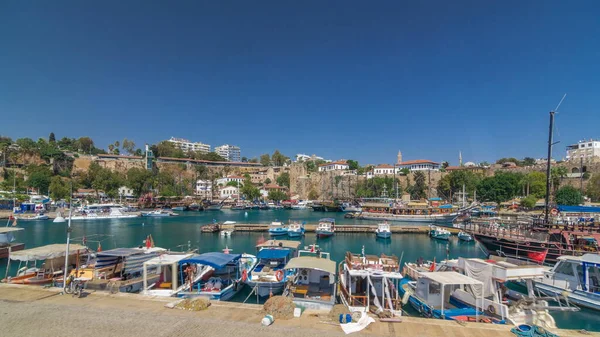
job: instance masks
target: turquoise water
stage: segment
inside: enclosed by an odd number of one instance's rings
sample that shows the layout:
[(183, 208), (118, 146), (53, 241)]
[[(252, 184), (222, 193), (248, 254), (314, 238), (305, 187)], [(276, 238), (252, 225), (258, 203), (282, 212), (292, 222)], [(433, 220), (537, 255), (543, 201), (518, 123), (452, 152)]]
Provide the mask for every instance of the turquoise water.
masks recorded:
[[(200, 226), (216, 221), (235, 221), (239, 223), (269, 223), (277, 219), (286, 222), (290, 219), (307, 221), (306, 223), (313, 224), (323, 217), (335, 217), (338, 224), (373, 224), (377, 222), (342, 218), (344, 213), (325, 213), (306, 210), (271, 210), (267, 211), (255, 210), (241, 211), (223, 210), (200, 212), (180, 212), (180, 216), (164, 218), (140, 218), (117, 220), (73, 221), (72, 237), (76, 242), (81, 243), (80, 238), (86, 236), (88, 240), (87, 245), (94, 250), (98, 249), (97, 235), (101, 235), (101, 245), (104, 250), (119, 247), (130, 247), (143, 245), (143, 241), (147, 235), (151, 234), (157, 246), (174, 250), (196, 249), (200, 252), (219, 251), (227, 247), (234, 253), (254, 253), (257, 241), (262, 237), (269, 238), (266, 233), (235, 232), (231, 238), (225, 238), (215, 234), (201, 233)], [(318, 244), (323, 251), (330, 252), (332, 259), (338, 262), (342, 261), (347, 250), (359, 254), (364, 245), (366, 254), (381, 254), (402, 256), (402, 261), (416, 261), (420, 256), (429, 261), (435, 257), (437, 261), (445, 259), (448, 253), (450, 258), (465, 257), (485, 257), (483, 250), (477, 243), (465, 243), (454, 237), (448, 243), (430, 239), (424, 234), (394, 234), (391, 240), (376, 239), (374, 234), (338, 233), (333, 237), (324, 239), (317, 239), (313, 233), (308, 233), (302, 240), (303, 245)], [(53, 223), (49, 221), (29, 222), (22, 221), (18, 225), (26, 229), (17, 234), (17, 241), (25, 243), (28, 248), (54, 243), (64, 243), (66, 239), (66, 224)], [(554, 316), (560, 328), (583, 329), (600, 331), (600, 321), (595, 312), (584, 311), (577, 313), (555, 313)], [(235, 301), (243, 301), (249, 293), (249, 289), (245, 289), (234, 298)], [(4, 277), (6, 260), (0, 260), (0, 275)], [(16, 270), (17, 264), (12, 264), (11, 273)], [(250, 298), (249, 303), (255, 303), (255, 298)]]

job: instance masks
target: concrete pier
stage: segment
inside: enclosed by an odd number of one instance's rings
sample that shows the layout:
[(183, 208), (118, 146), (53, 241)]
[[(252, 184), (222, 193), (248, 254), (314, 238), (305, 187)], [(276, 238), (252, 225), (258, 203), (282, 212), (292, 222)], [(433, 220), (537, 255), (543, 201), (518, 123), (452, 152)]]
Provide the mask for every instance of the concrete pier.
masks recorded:
[[(335, 228), (336, 233), (373, 233), (377, 228), (377, 224), (365, 225), (337, 225), (336, 223)], [(270, 224), (231, 224), (229, 225), (222, 225), (223, 230), (224, 229), (232, 230), (240, 232), (267, 232)], [(410, 233), (427, 234), (429, 230), (428, 225), (410, 225), (390, 224), (390, 230), (394, 233)], [(305, 231), (309, 233), (315, 232), (317, 225), (315, 224), (305, 224)], [(461, 230), (454, 228), (445, 228), (455, 235)]]

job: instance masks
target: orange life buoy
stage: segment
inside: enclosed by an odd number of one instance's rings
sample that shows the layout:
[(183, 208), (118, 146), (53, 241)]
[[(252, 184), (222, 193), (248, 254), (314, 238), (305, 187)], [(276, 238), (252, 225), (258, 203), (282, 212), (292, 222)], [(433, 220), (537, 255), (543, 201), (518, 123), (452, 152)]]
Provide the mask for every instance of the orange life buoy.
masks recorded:
[(248, 276), (248, 272), (245, 268), (242, 273), (242, 279), (241, 277), (242, 282), (245, 282), (247, 280)]
[(275, 274), (275, 276), (277, 280), (278, 281), (282, 281), (283, 279), (284, 274), (282, 270), (278, 270)]
[(554, 207), (551, 211), (551, 214), (554, 216), (558, 215), (558, 210), (555, 208)]

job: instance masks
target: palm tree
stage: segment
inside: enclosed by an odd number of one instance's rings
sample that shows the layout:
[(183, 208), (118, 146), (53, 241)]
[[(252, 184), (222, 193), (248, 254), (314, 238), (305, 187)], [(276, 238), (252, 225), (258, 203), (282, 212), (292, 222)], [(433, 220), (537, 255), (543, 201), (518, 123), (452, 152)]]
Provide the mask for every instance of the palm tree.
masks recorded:
[(553, 190), (556, 191), (559, 187), (562, 182), (562, 179), (566, 177), (568, 173), (568, 171), (566, 167), (562, 166), (551, 167), (551, 179), (553, 186)]
[(533, 180), (531, 176), (532, 175), (526, 174), (521, 178), (520, 183), (523, 188), (523, 193), (525, 196), (529, 196), (530, 192), (530, 185), (533, 181)]

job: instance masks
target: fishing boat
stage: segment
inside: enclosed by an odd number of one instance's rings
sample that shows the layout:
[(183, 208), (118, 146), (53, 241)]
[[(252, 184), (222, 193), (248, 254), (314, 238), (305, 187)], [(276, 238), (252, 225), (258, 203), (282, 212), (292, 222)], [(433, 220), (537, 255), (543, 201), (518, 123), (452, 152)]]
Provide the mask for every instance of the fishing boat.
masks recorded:
[(291, 223), (288, 225), (288, 229), (287, 233), (288, 237), (300, 237), (304, 236), (305, 232), (304, 224), (305, 223), (296, 221), (296, 222)]
[(109, 214), (99, 213), (93, 212), (83, 211), (77, 215), (72, 215), (71, 220), (75, 221), (88, 220), (92, 220), (115, 219), (120, 219), (135, 218), (139, 215), (131, 214), (124, 214), (117, 208), (112, 208)]
[(186, 209), (186, 207), (184, 206), (176, 206), (171, 208), (173, 209), (171, 210), (176, 211), (185, 211)]
[[(18, 270), (16, 276), (12, 277), (8, 277), (2, 282), (13, 284), (38, 285), (52, 284), (56, 278), (63, 277), (65, 266), (66, 244), (53, 244), (29, 249), (11, 252), (7, 261), (7, 270), (10, 270), (10, 265), (11, 261), (19, 261)], [(80, 257), (87, 256), (88, 252), (88, 248), (84, 246), (76, 244), (71, 244), (68, 251), (69, 259), (69, 264), (65, 267), (78, 264), (76, 260)], [(43, 261), (39, 267), (38, 266), (38, 261)]]
[(473, 241), (473, 237), (468, 233), (463, 231), (461, 231), (457, 234), (459, 240), (469, 242)]
[(302, 210), (307, 209), (307, 201), (301, 200), (297, 202), (299, 203), (293, 204), (289, 207), (294, 210)]
[(270, 236), (280, 236), (287, 235), (288, 233), (288, 228), (284, 226), (285, 225), (281, 222), (279, 221), (275, 221), (270, 224), (268, 231)]
[(383, 255), (379, 256), (371, 255), (366, 255), (363, 248), (362, 253), (359, 255), (347, 252), (344, 261), (340, 263), (338, 271), (339, 281), (339, 291), (338, 295), (342, 303), (352, 312), (356, 311), (368, 313), (372, 305), (379, 312), (387, 312), (394, 316), (400, 316), (402, 311), (400, 298), (397, 291), (402, 275), (399, 271), (399, 262), (397, 257)]
[(11, 252), (15, 252), (24, 249), (25, 245), (24, 243), (16, 243), (14, 234), (25, 229), (17, 227), (0, 227), (0, 258), (7, 258)]
[[(477, 280), (453, 271), (447, 272), (430, 272), (422, 273), (416, 282), (412, 282), (407, 278), (403, 279), (400, 283), (399, 293), (402, 298), (402, 304), (409, 303), (412, 307), (424, 317), (463, 321), (484, 322), (489, 323), (504, 324), (505, 321), (486, 315), (482, 306), (484, 300), (483, 295), (484, 284)], [(476, 304), (474, 308), (462, 301), (468, 301)]]
[(247, 254), (230, 254), (218, 252), (211, 252), (192, 256), (179, 261), (179, 265), (188, 264), (192, 264), (198, 266), (198, 270), (199, 278), (188, 291), (182, 291), (177, 294), (178, 297), (205, 297), (213, 301), (225, 301), (230, 299), (243, 288), (245, 279), (247, 279), (249, 269), (256, 264), (257, 259), (255, 256)]
[(582, 256), (561, 256), (551, 270), (545, 272), (544, 277), (535, 283), (535, 288), (549, 296), (563, 295), (567, 297), (569, 301), (574, 303), (580, 306), (595, 310), (600, 310), (600, 255), (587, 253)]
[(190, 273), (179, 272), (179, 262), (194, 255), (192, 254), (163, 254), (143, 263), (143, 281), (141, 294), (146, 296), (169, 297), (173, 296), (182, 291), (190, 289), (190, 280), (193, 282), (199, 279), (198, 274), (194, 275)]
[(48, 220), (49, 218), (49, 216), (41, 212), (39, 213), (38, 213), (33, 216), (16, 216), (16, 218), (20, 221), (33, 221)]
[(177, 214), (170, 211), (165, 210), (161, 209), (158, 209), (153, 211), (147, 212), (143, 212), (140, 214), (144, 217), (163, 217), (176, 216)]
[(288, 261), (295, 255), (300, 242), (287, 240), (268, 240), (256, 246), (258, 251), (256, 264), (252, 267), (247, 275), (245, 282), (258, 297), (264, 297), (281, 293), (287, 280), (295, 275), (294, 270), (285, 270), (284, 268)]
[(362, 212), (362, 208), (359, 203), (355, 203), (343, 202), (341, 206), (341, 210), (344, 212)]
[(319, 223), (316, 229), (316, 233), (317, 237), (325, 238), (326, 237), (330, 237), (334, 235), (335, 231), (335, 219), (331, 218), (324, 218), (319, 220)]
[(384, 223), (382, 223), (378, 224), (378, 228), (375, 230), (376, 236), (377, 238), (381, 238), (386, 239), (391, 238), (391, 232), (390, 225), (386, 222)]
[(449, 231), (443, 228), (435, 227), (430, 233), (431, 238), (439, 240), (449, 240), (449, 238), (451, 234)]
[(222, 209), (223, 205), (223, 203), (210, 203), (206, 205), (205, 208), (206, 211), (218, 211)]
[(329, 313), (335, 304), (336, 300), (336, 263), (330, 259), (330, 254), (326, 252), (322, 252), (317, 245), (312, 245), (302, 250), (298, 250), (298, 257), (293, 258), (286, 264), (285, 269), (295, 272), (295, 277), (288, 283), (284, 292), (284, 296), (291, 296), (296, 306), (311, 310), (321, 311)]

